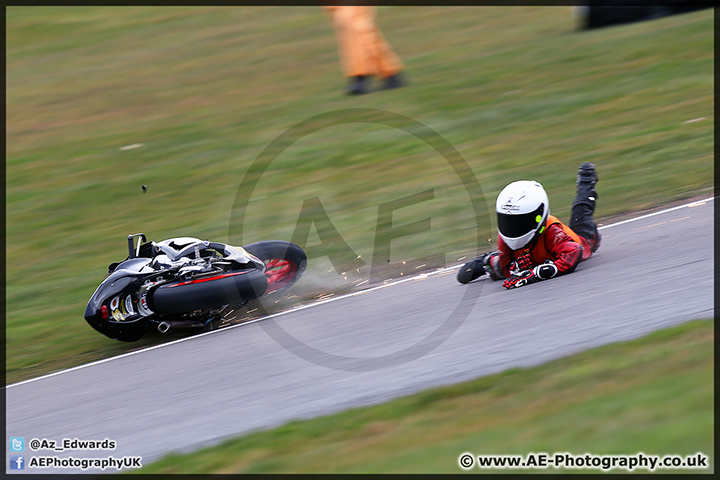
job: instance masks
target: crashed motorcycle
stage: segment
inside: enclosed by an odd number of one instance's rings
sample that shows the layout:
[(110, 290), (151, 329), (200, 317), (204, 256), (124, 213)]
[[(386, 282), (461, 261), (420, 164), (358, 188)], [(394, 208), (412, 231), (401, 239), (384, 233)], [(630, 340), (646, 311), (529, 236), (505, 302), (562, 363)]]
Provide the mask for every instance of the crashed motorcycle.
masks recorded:
[(128, 235), (128, 257), (122, 261), (109, 264), (108, 275), (97, 288), (88, 303), (85, 312), (85, 319), (94, 329), (113, 339), (130, 342), (139, 340), (148, 330), (155, 329), (161, 333), (183, 330), (200, 331), (211, 329), (221, 321), (228, 310), (241, 308), (249, 301), (290, 287), (300, 278), (306, 268), (307, 258), (301, 247), (286, 241), (262, 241), (240, 247), (188, 237), (172, 238), (158, 242), (148, 241), (143, 233)]

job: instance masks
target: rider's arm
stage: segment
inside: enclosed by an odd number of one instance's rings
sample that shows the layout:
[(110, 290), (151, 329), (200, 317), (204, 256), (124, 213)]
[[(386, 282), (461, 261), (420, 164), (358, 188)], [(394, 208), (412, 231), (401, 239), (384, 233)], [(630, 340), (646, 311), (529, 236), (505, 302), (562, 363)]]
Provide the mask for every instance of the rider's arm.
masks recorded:
[(567, 235), (559, 225), (551, 225), (545, 233), (544, 238), (546, 250), (549, 252), (552, 258), (550, 258), (558, 269), (558, 275), (573, 272), (582, 258), (583, 248), (580, 244), (576, 243), (569, 235)]

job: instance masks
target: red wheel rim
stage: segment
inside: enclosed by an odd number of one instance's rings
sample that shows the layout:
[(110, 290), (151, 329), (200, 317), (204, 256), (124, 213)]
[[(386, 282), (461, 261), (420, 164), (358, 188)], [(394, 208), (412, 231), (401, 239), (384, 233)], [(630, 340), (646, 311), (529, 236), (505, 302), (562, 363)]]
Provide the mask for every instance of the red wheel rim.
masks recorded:
[(291, 279), (297, 268), (293, 263), (283, 259), (272, 259), (265, 262), (266, 264), (266, 275), (268, 283), (268, 290), (276, 289), (281, 287)]

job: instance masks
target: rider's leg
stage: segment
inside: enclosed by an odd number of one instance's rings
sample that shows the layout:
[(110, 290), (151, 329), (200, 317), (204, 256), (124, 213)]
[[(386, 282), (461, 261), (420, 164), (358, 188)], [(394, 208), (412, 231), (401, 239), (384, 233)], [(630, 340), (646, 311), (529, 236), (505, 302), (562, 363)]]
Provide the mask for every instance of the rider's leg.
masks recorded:
[(573, 202), (569, 227), (579, 235), (587, 239), (593, 252), (597, 250), (600, 244), (601, 236), (594, 221), (594, 215), (597, 193), (595, 190), (595, 185), (598, 181), (598, 177), (595, 169), (595, 165), (589, 162), (585, 162), (578, 168), (577, 181), (577, 187), (576, 196)]

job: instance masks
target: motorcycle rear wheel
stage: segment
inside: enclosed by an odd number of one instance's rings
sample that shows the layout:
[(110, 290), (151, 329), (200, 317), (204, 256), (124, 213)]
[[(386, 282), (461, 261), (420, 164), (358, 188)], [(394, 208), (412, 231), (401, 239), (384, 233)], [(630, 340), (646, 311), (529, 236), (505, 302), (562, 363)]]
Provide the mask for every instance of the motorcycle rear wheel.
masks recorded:
[(164, 315), (178, 315), (200, 310), (208, 310), (230, 304), (239, 304), (261, 296), (266, 292), (268, 284), (266, 277), (260, 269), (246, 269), (230, 271), (209, 277), (200, 277), (177, 281), (158, 287), (148, 299), (153, 310)]
[(291, 286), (301, 277), (307, 266), (307, 257), (302, 248), (291, 242), (276, 240), (270, 241), (262, 241), (250, 244), (243, 247), (246, 251), (262, 260), (266, 265), (266, 276), (268, 284), (267, 291), (271, 292), (285, 289)]

